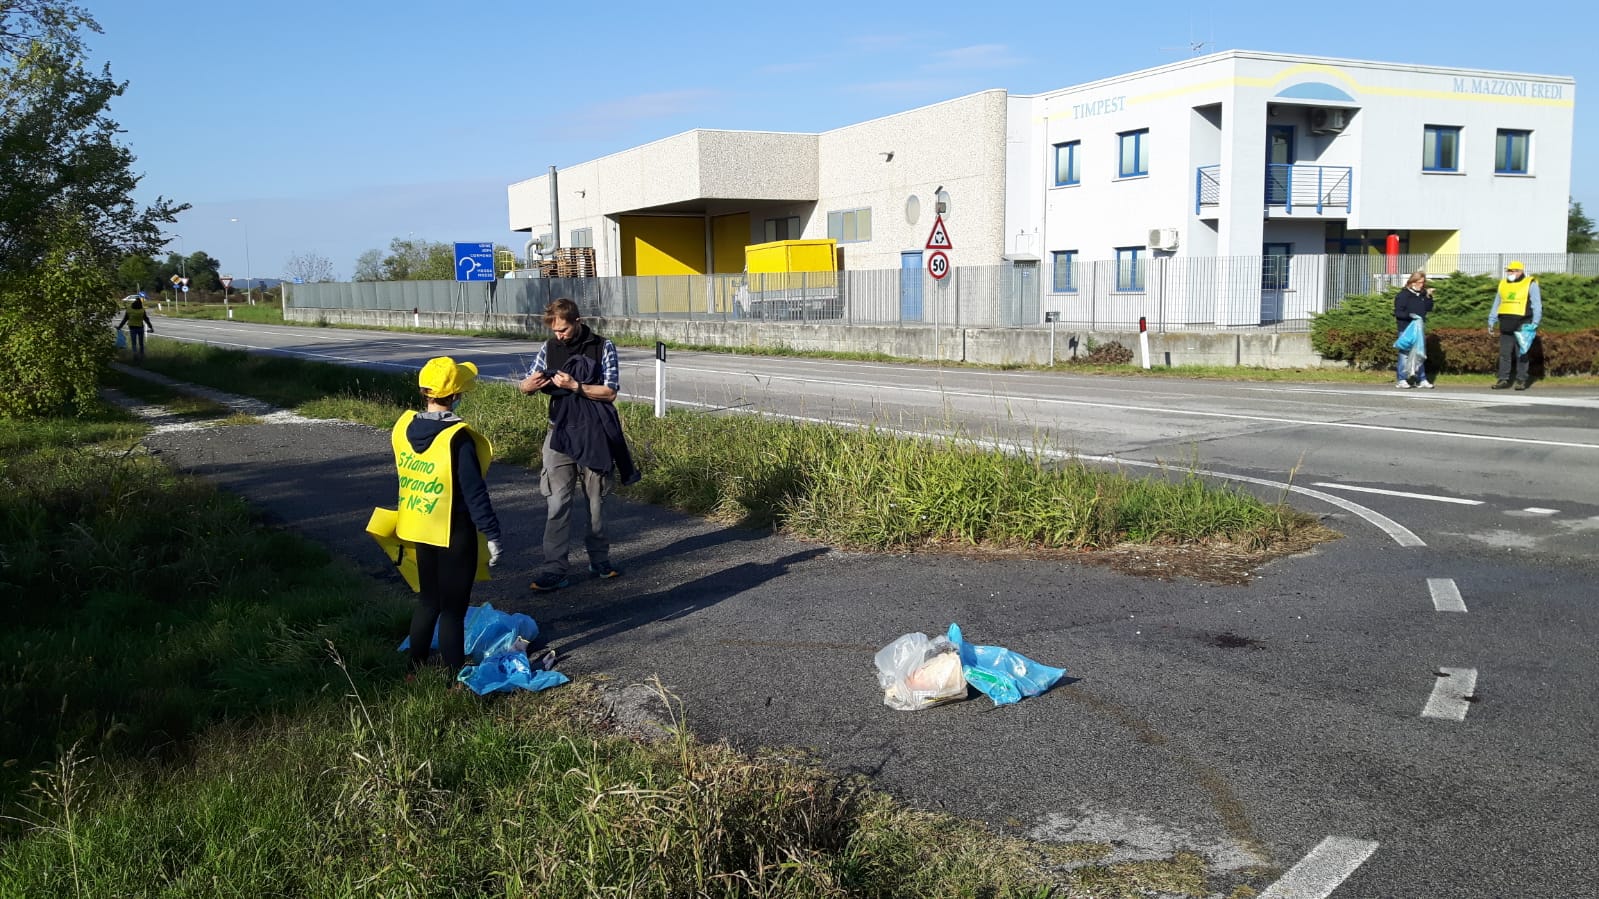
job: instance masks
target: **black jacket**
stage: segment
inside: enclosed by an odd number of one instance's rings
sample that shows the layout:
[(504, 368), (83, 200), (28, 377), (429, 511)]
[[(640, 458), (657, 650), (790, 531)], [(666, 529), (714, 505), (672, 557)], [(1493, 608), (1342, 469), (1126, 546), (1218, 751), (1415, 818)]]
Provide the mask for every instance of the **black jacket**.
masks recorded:
[(1407, 286), (1398, 292), (1394, 300), (1394, 314), (1397, 325), (1401, 328), (1408, 327), (1412, 314), (1419, 315), (1423, 318), (1434, 309), (1434, 299), (1424, 292), (1419, 292)]
[[(571, 393), (558, 402), (552, 397), (550, 449), (570, 457), (583, 467), (607, 474), (615, 467), (621, 485), (632, 484), (641, 478), (623, 434), (619, 416), (613, 403), (591, 399)], [(602, 365), (586, 355), (570, 355), (560, 367), (581, 384), (599, 384), (603, 378)]]
[[(453, 534), (464, 528), (483, 533), (490, 540), (500, 540), (500, 526), (483, 477), (475, 443), (463, 430), (453, 436), (451, 445), (452, 453), (453, 486), (451, 528)], [(422, 413), (411, 419), (405, 434), (414, 452), (425, 453), (440, 433), (460, 422), (460, 418), (451, 413)]]

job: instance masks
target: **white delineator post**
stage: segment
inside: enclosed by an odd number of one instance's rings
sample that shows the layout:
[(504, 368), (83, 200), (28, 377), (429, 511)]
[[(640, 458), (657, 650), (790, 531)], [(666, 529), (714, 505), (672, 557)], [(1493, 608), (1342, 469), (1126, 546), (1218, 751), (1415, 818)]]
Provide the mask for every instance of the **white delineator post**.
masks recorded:
[(1151, 368), (1149, 344), (1147, 328), (1147, 318), (1141, 316), (1139, 322), (1139, 338), (1142, 361), (1142, 367), (1147, 370)]
[(655, 380), (655, 400), (654, 413), (657, 418), (664, 417), (666, 412), (665, 387), (665, 368), (666, 348), (663, 342), (658, 341), (656, 345)]
[(413, 307), (413, 328), (420, 328), (419, 313), (419, 307)]

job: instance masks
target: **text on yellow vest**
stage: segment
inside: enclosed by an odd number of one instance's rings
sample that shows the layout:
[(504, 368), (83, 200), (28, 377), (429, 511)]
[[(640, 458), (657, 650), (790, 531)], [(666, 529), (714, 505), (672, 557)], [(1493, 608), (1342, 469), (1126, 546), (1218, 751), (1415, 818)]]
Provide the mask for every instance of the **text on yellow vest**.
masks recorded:
[(416, 412), (405, 412), (397, 421), (391, 433), (391, 441), (399, 477), (399, 503), (396, 535), (403, 540), (440, 547), (449, 547), (454, 488), (451, 443), (456, 432), (464, 429), (476, 446), (481, 473), (486, 475), (492, 456), (492, 447), (487, 438), (474, 431), (463, 422), (453, 425), (439, 433), (425, 452), (416, 453), (405, 433)]
[(1514, 283), (1502, 278), (1498, 288), (1499, 305), (1497, 311), (1498, 315), (1510, 315), (1525, 316), (1530, 294), (1530, 285), (1536, 282), (1535, 278), (1528, 276)]

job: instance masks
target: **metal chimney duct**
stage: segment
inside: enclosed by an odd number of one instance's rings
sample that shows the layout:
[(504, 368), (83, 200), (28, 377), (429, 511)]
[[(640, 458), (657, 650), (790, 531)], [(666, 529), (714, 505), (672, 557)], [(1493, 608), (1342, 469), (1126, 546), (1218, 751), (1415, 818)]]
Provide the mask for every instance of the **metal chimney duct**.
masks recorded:
[(550, 165), (549, 171), (551, 227), (552, 245), (549, 249), (552, 251), (560, 247), (560, 229), (557, 174), (556, 166)]

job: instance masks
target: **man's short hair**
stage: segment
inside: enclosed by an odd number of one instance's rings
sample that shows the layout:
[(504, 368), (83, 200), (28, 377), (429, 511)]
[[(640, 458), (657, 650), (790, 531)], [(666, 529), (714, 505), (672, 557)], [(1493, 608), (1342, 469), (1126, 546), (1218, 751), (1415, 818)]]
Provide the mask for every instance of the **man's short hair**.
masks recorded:
[(581, 319), (576, 303), (568, 298), (560, 298), (554, 300), (547, 305), (543, 314), (543, 321), (547, 324), (551, 324), (557, 319), (571, 323), (575, 323)]

